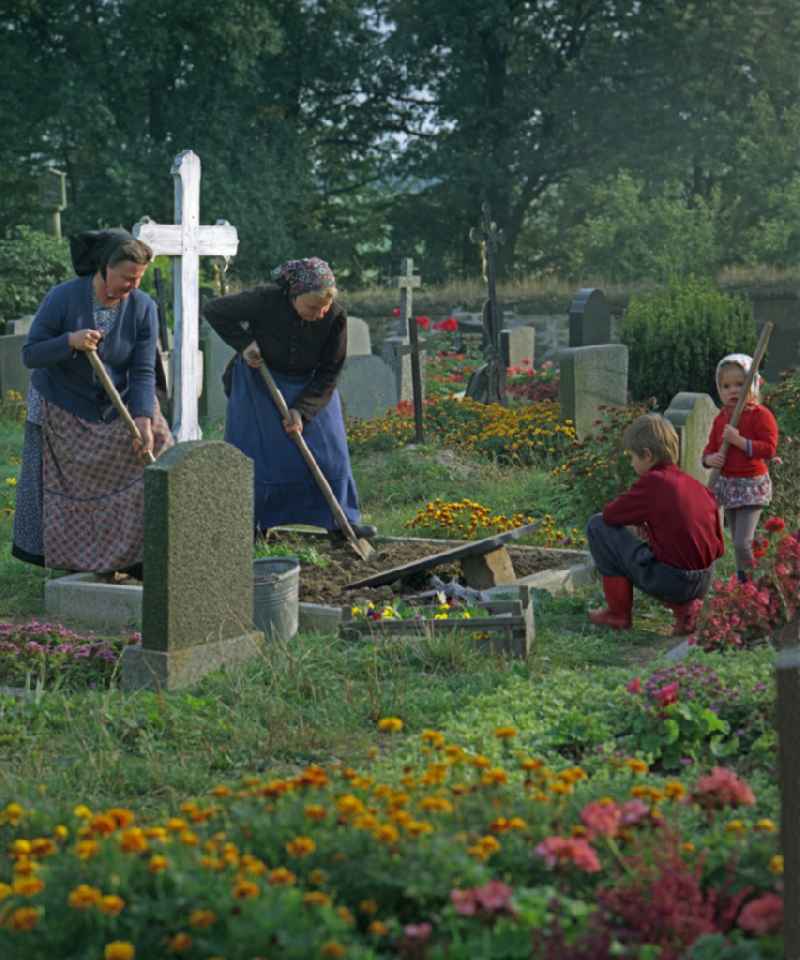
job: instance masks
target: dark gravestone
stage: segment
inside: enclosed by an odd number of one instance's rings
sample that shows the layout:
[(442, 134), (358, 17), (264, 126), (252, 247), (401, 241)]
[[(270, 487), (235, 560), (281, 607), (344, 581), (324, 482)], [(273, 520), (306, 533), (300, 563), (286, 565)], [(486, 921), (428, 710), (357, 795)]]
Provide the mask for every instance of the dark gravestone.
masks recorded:
[(253, 462), (228, 443), (193, 441), (179, 443), (145, 470), (145, 532), (142, 646), (125, 648), (122, 664), (122, 684), (125, 689), (171, 689), (195, 683), (206, 673), (221, 666), (238, 664), (257, 655), (264, 635), (253, 629), (253, 570), (252, 547), (253, 513)]
[(569, 308), (569, 347), (576, 347), (607, 344), (612, 342), (611, 316), (607, 302), (602, 291), (596, 288), (581, 288)]
[(800, 619), (795, 619), (780, 631), (777, 644), (781, 649), (776, 659), (777, 687), (778, 698), (777, 717), (779, 740), (779, 779), (781, 790), (781, 844), (784, 860), (784, 956), (789, 960), (800, 958), (800, 741), (797, 734), (800, 729)]

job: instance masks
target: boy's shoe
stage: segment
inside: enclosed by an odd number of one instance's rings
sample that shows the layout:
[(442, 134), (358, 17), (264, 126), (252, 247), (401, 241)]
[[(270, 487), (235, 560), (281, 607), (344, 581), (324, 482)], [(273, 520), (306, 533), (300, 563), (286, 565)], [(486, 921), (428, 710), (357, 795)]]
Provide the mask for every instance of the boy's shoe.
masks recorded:
[(666, 602), (665, 605), (673, 611), (675, 615), (675, 620), (672, 631), (672, 636), (678, 637), (687, 636), (695, 632), (699, 615), (702, 608), (702, 600), (696, 599), (683, 604), (678, 604)]
[(588, 615), (589, 619), (593, 624), (619, 630), (627, 630), (631, 628), (632, 622), (633, 592), (633, 584), (628, 578), (603, 576), (602, 580), (603, 590), (607, 603), (607, 607), (599, 610), (589, 610)]
[[(376, 526), (369, 524), (350, 524), (357, 539), (371, 540), (376, 536), (378, 531)], [(328, 531), (329, 540), (333, 543), (342, 543), (345, 539), (344, 533), (339, 529)]]

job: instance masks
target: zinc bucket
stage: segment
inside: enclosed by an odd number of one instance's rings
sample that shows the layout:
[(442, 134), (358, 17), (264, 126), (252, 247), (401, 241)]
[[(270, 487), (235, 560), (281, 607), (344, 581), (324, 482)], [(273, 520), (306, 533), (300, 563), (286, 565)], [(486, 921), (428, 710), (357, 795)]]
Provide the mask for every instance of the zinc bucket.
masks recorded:
[(298, 629), (299, 603), (299, 579), (300, 565), (298, 559), (294, 557), (283, 556), (257, 559), (253, 561), (254, 583), (254, 624), (256, 628), (263, 631), (267, 640), (278, 639), (289, 640), (296, 634)]

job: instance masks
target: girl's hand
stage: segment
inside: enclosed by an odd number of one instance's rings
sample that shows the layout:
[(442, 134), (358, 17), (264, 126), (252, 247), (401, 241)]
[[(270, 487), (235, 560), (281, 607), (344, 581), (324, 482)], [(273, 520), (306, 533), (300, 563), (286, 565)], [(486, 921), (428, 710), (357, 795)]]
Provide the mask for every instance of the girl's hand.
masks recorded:
[(290, 408), (288, 412), (289, 414), (289, 418), (283, 421), (285, 431), (290, 435), (295, 434), (302, 434), (303, 430), (303, 423), (301, 414), (293, 408)]
[(704, 459), (704, 463), (707, 468), (720, 469), (724, 466), (726, 458), (719, 452), (707, 454)]
[(82, 329), (68, 334), (68, 343), (71, 349), (86, 352), (96, 350), (101, 340), (103, 335), (100, 331), (93, 329)]
[(731, 424), (727, 424), (724, 428), (722, 436), (723, 442), (726, 441), (730, 444), (742, 450), (746, 449), (746, 440), (742, 436), (736, 427), (732, 426)]
[(242, 354), (246, 362), (250, 367), (257, 368), (261, 366), (262, 362), (262, 356), (257, 343), (254, 339), (243, 351)]

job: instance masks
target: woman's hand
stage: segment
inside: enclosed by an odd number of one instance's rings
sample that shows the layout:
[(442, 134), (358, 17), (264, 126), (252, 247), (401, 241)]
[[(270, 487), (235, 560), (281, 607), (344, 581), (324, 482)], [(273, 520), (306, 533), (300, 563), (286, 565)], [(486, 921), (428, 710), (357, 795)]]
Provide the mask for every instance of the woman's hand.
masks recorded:
[(262, 362), (262, 356), (257, 343), (254, 339), (242, 352), (243, 358), (250, 367), (257, 368), (261, 366)]
[(290, 435), (297, 434), (302, 434), (303, 430), (303, 423), (301, 414), (295, 409), (291, 408), (288, 410), (289, 418), (283, 421), (285, 431)]
[(143, 461), (149, 461), (149, 455), (153, 453), (154, 439), (151, 420), (149, 417), (136, 417), (135, 422), (143, 439), (141, 443), (134, 438), (133, 443), (134, 449)]
[(96, 350), (101, 340), (103, 335), (100, 331), (93, 329), (82, 329), (68, 334), (68, 343), (71, 349), (86, 352)]
[(704, 458), (704, 464), (707, 468), (718, 469), (724, 468), (726, 457), (720, 452), (714, 452), (716, 453), (707, 454)]

